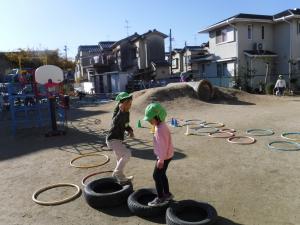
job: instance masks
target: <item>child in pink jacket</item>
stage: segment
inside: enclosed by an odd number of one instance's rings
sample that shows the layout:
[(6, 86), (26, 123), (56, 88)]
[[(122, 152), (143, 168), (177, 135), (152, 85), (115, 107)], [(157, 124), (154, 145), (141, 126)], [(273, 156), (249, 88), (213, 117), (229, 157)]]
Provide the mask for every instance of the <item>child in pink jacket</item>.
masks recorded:
[(152, 201), (147, 204), (150, 206), (157, 206), (162, 204), (166, 201), (172, 200), (173, 196), (169, 190), (169, 186), (168, 179), (166, 173), (168, 166), (174, 154), (174, 150), (173, 146), (170, 132), (165, 120), (167, 114), (165, 109), (158, 103), (152, 103), (146, 107), (144, 120), (149, 122), (151, 125), (155, 126), (155, 131), (153, 139), (154, 147), (154, 152), (157, 157), (157, 159), (153, 174), (154, 179), (158, 197)]

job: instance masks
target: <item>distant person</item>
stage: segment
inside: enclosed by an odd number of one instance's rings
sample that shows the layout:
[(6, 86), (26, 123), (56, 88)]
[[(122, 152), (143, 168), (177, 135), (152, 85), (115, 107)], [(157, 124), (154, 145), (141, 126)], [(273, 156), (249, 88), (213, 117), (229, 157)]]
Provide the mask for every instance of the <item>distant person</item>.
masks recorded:
[(151, 103), (146, 107), (145, 112), (144, 120), (149, 122), (155, 129), (153, 140), (154, 146), (154, 153), (157, 157), (153, 174), (153, 179), (154, 179), (157, 192), (157, 197), (152, 201), (148, 203), (148, 206), (152, 206), (154, 207), (162, 204), (174, 198), (169, 189), (169, 185), (168, 180), (166, 173), (168, 166), (171, 161), (174, 154), (174, 150), (171, 137), (171, 134), (165, 120), (167, 114), (165, 109), (158, 103)]
[(125, 92), (121, 92), (121, 93), (117, 95), (116, 100), (118, 102), (113, 114), (112, 120), (111, 127), (106, 138), (106, 142), (108, 147), (112, 149), (115, 155), (117, 163), (112, 175), (120, 184), (124, 184), (131, 181), (133, 178), (133, 176), (126, 177), (124, 174), (124, 169), (131, 156), (131, 152), (123, 143), (125, 132), (126, 130), (130, 137), (134, 137), (133, 129), (130, 127), (129, 123), (130, 115), (129, 111), (131, 107), (132, 101), (132, 95)]
[(279, 75), (279, 76), (274, 88), (275, 93), (277, 96), (281, 96), (284, 95), (284, 92), (286, 88), (286, 81), (284, 80), (282, 75)]
[(56, 95), (54, 94), (58, 91), (57, 90), (59, 84), (52, 81), (52, 79), (48, 79), (48, 82), (44, 85), (46, 89), (48, 95), (51, 96)]

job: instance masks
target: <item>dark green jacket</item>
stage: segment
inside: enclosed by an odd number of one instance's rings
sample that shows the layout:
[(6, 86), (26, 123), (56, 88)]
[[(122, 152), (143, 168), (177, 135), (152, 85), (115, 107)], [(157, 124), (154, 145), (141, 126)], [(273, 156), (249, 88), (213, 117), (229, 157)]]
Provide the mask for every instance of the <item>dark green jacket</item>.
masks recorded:
[(113, 115), (111, 127), (109, 131), (107, 136), (107, 140), (117, 139), (118, 140), (124, 140), (124, 137), (125, 131), (129, 131), (127, 132), (133, 131), (131, 127), (129, 125), (129, 112), (123, 112), (119, 110), (118, 112), (114, 112), (114, 115)]

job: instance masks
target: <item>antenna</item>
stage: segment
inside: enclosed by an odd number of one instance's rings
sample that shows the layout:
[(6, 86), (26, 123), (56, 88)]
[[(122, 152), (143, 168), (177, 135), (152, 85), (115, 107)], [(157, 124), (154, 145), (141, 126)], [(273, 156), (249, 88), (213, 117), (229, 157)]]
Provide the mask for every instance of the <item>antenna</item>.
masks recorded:
[(125, 19), (125, 22), (126, 26), (125, 26), (127, 37), (129, 36), (129, 27), (130, 29), (129, 23), (127, 19)]
[(194, 41), (196, 47), (197, 44), (197, 34), (194, 34)]

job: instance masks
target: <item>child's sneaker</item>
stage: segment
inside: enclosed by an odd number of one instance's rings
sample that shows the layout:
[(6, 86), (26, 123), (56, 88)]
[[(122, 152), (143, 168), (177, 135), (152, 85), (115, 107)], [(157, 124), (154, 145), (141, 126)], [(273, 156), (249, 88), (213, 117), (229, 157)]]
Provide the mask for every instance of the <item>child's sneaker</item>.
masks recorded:
[(167, 193), (169, 194), (164, 194), (164, 197), (165, 201), (169, 201), (173, 199), (174, 197), (175, 196), (171, 193)]
[(154, 207), (162, 205), (165, 201), (165, 199), (164, 198), (160, 198), (156, 197), (153, 201), (149, 202), (148, 201), (148, 206)]
[(131, 181), (133, 178), (133, 176), (125, 177), (126, 176), (122, 173), (117, 172), (113, 172), (112, 176), (118, 181), (121, 185), (124, 184), (131, 182)]

